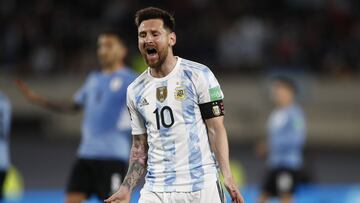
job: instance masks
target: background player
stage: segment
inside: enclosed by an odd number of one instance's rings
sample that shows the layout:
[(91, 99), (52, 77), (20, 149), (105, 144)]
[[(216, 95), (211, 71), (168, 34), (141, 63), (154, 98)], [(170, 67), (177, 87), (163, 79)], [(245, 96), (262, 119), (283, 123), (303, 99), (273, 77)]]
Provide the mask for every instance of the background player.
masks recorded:
[(9, 144), (8, 141), (10, 132), (11, 114), (11, 105), (9, 100), (0, 90), (0, 202), (2, 202), (3, 198), (3, 188), (7, 172), (10, 166)]
[(259, 199), (259, 203), (265, 203), (270, 196), (279, 196), (282, 203), (290, 203), (293, 199), (293, 194), (300, 180), (303, 163), (303, 150), (305, 139), (305, 122), (303, 112), (300, 106), (295, 101), (295, 97), (297, 90), (293, 81), (286, 77), (277, 77), (272, 84), (271, 95), (275, 105), (275, 109), (271, 114), (268, 123), (268, 137), (266, 145), (262, 144), (258, 145), (257, 153), (261, 156), (267, 155), (267, 161), (268, 173), (264, 182), (261, 195)]
[(135, 20), (138, 27), (138, 47), (149, 68), (129, 86), (127, 94), (127, 103), (132, 119), (132, 126), (133, 142), (128, 173), (118, 192), (104, 201), (108, 203), (130, 202), (131, 192), (147, 169), (146, 182), (142, 190), (139, 202), (145, 203), (154, 202), (186, 202), (199, 203), (224, 202), (224, 196), (218, 182), (215, 160), (212, 153), (212, 149), (219, 164), (224, 180), (225, 185), (229, 192), (233, 202), (240, 203), (244, 202), (231, 174), (228, 155), (229, 151), (226, 131), (223, 122), (224, 109), (222, 100), (223, 94), (213, 73), (204, 65), (173, 56), (173, 47), (176, 42), (176, 36), (174, 32), (174, 18), (166, 11), (157, 8), (149, 7), (137, 12)]
[(79, 112), (82, 108), (84, 111), (84, 116), (82, 128), (82, 137), (80, 146), (78, 150), (78, 157), (72, 169), (67, 187), (67, 192), (66, 203), (79, 203), (86, 199), (91, 195), (96, 195), (100, 198), (105, 198), (119, 187), (122, 177), (124, 177), (127, 169), (127, 161), (130, 149), (130, 122), (128, 113), (125, 105), (126, 99), (126, 89), (136, 76), (133, 71), (125, 66), (124, 61), (126, 54), (126, 48), (120, 37), (114, 32), (107, 32), (101, 34), (98, 38), (98, 48), (97, 52), (101, 67), (101, 71), (92, 72), (88, 77), (84, 85), (75, 95), (73, 100), (68, 102), (62, 102), (51, 100), (37, 94), (22, 82), (18, 81), (17, 85), (24, 95), (33, 103), (53, 111), (64, 113), (70, 113)]

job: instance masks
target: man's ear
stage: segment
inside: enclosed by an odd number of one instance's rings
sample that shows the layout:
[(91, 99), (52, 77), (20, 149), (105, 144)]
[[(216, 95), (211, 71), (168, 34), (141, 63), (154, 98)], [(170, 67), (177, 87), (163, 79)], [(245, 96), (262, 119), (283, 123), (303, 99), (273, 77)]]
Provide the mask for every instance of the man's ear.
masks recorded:
[(175, 32), (171, 32), (169, 35), (169, 44), (171, 47), (175, 45), (176, 43), (176, 36)]

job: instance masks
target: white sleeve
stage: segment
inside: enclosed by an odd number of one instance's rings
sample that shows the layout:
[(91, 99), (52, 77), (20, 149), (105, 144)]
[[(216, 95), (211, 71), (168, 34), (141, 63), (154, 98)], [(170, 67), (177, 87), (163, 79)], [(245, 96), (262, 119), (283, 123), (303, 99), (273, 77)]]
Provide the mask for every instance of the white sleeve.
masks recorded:
[(198, 78), (196, 81), (197, 85), (196, 86), (198, 97), (198, 104), (202, 104), (214, 101), (222, 100), (224, 97), (224, 95), (216, 78), (209, 68), (205, 68), (200, 74), (199, 72)]
[(133, 135), (137, 135), (146, 133), (146, 129), (144, 120), (142, 116), (138, 111), (133, 97), (131, 93), (131, 89), (129, 88), (128, 87), (127, 94), (127, 107), (130, 115), (132, 132)]

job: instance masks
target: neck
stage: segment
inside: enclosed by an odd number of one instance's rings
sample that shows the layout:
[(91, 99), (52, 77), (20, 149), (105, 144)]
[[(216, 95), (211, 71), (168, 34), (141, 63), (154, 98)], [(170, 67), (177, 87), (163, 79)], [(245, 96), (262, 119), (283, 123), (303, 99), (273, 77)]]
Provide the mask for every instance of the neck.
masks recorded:
[(175, 67), (176, 65), (177, 59), (173, 54), (169, 54), (166, 58), (164, 62), (158, 67), (154, 68), (150, 67), (150, 73), (153, 77), (160, 78), (167, 76)]
[(110, 74), (115, 72), (123, 68), (124, 66), (124, 64), (122, 63), (114, 63), (116, 64), (106, 65), (108, 66), (103, 66), (102, 71), (103, 73)]

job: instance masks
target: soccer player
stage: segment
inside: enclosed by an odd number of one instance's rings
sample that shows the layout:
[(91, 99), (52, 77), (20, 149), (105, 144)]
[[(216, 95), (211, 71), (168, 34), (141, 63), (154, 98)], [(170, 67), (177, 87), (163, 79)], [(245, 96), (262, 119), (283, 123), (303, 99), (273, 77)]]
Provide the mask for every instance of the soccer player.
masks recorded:
[(275, 104), (275, 109), (271, 114), (268, 123), (268, 138), (266, 143), (258, 146), (258, 154), (262, 156), (267, 156), (267, 161), (268, 173), (264, 182), (261, 195), (259, 199), (259, 203), (263, 203), (267, 202), (268, 198), (272, 196), (279, 196), (281, 203), (288, 203), (293, 202), (293, 194), (300, 181), (301, 171), (303, 164), (303, 150), (305, 139), (305, 121), (303, 112), (300, 106), (296, 103), (295, 99), (297, 90), (295, 83), (290, 79), (286, 77), (277, 77), (273, 82), (271, 92), (272, 98)]
[(56, 112), (67, 113), (74, 113), (84, 109), (84, 116), (82, 128), (82, 137), (76, 161), (72, 169), (67, 187), (66, 203), (80, 203), (92, 195), (96, 195), (100, 198), (105, 198), (117, 190), (123, 178), (126, 174), (128, 156), (129, 158), (131, 135), (130, 119), (126, 106), (126, 90), (129, 84), (136, 78), (136, 74), (131, 70), (125, 66), (124, 61), (126, 54), (126, 48), (121, 38), (114, 32), (106, 32), (98, 36), (98, 48), (97, 53), (101, 66), (101, 70), (93, 72), (89, 75), (85, 83), (75, 95), (73, 100), (66, 102), (54, 101), (37, 94), (22, 82), (18, 82), (18, 86), (23, 93), (31, 102)]
[(3, 187), (5, 180), (7, 172), (10, 166), (9, 149), (9, 145), (8, 140), (10, 132), (11, 114), (11, 105), (9, 99), (4, 94), (0, 92), (0, 202), (2, 202), (3, 198)]
[(138, 28), (138, 47), (149, 68), (128, 87), (127, 96), (127, 104), (131, 115), (133, 140), (128, 172), (119, 190), (104, 202), (111, 203), (129, 203), (132, 191), (147, 170), (145, 185), (141, 191), (139, 202), (144, 203), (178, 202), (195, 203), (217, 203), (224, 202), (224, 195), (217, 176), (216, 160), (223, 175), (225, 185), (234, 203), (243, 203), (244, 201), (234, 181), (229, 164), (229, 153), (227, 136), (223, 121), (224, 117), (223, 94), (216, 78), (209, 68), (204, 65), (173, 55), (173, 47), (177, 41), (174, 29), (175, 22), (173, 16), (166, 11), (153, 7), (149, 7), (136, 12), (135, 21)]

